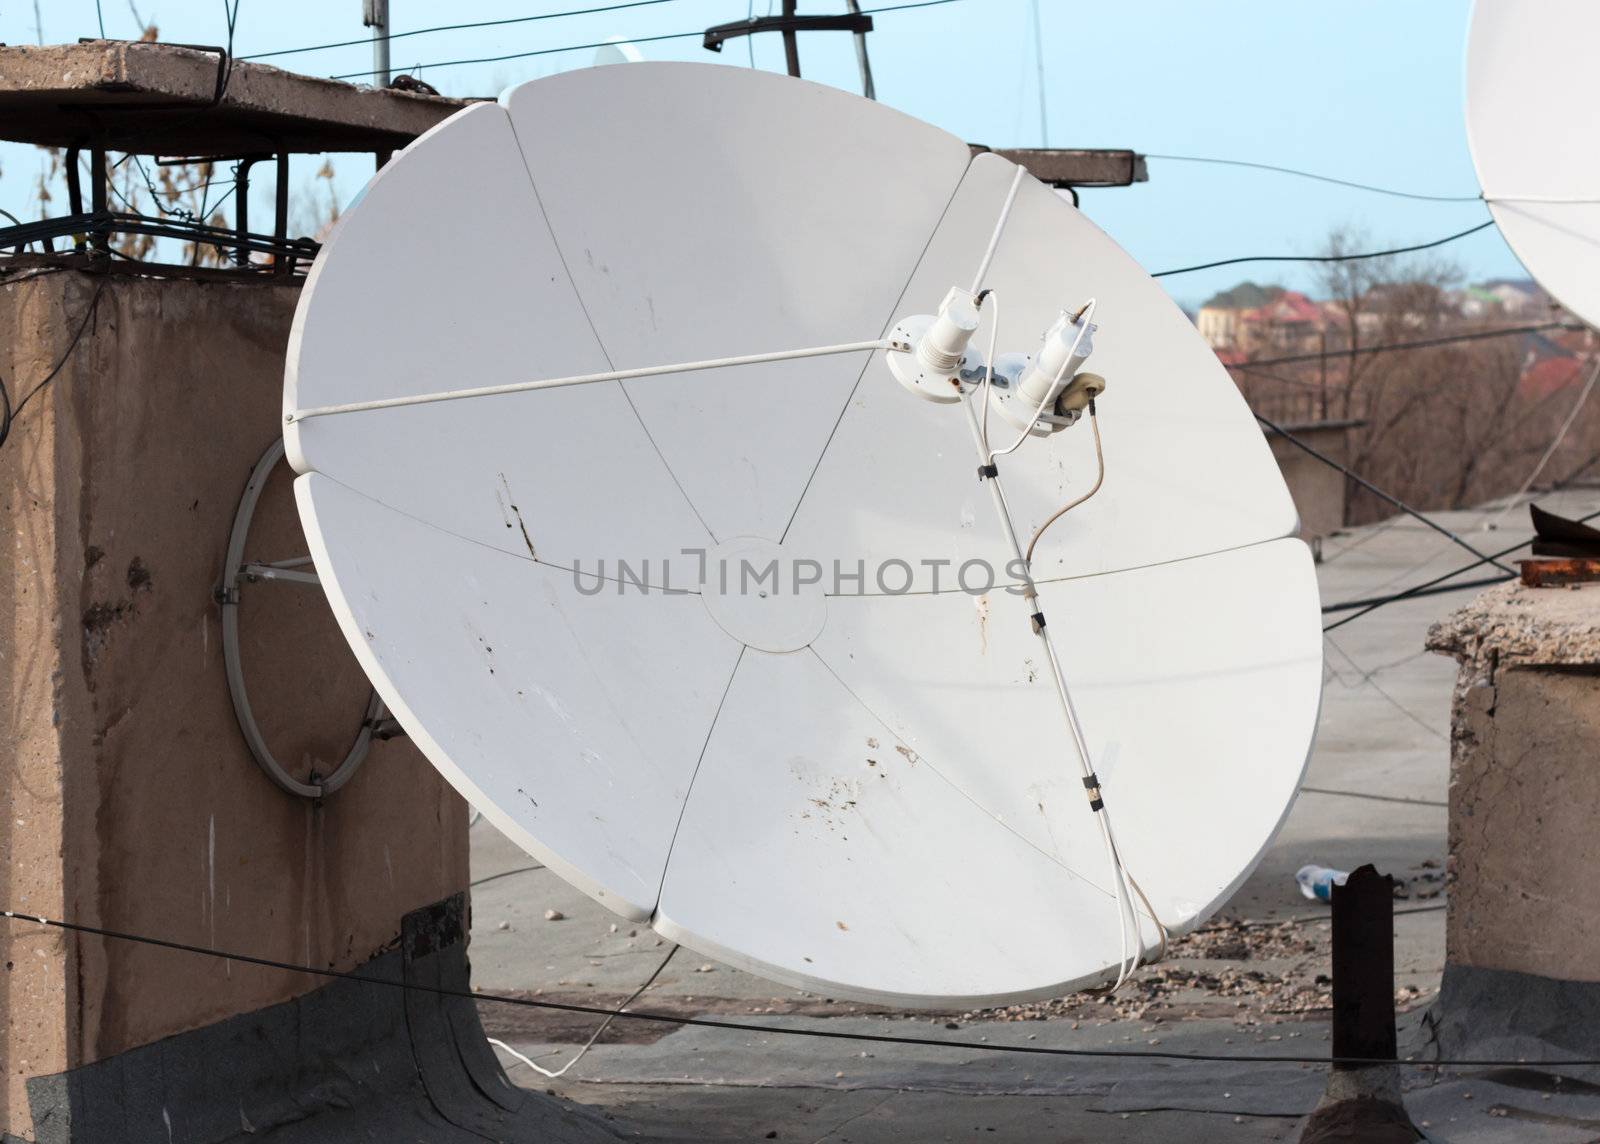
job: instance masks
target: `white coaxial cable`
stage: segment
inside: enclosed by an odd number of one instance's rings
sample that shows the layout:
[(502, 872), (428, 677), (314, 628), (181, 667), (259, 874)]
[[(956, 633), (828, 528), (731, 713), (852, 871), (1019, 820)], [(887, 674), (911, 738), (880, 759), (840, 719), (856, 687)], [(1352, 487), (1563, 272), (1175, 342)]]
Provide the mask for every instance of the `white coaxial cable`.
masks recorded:
[(680, 947), (675, 944), (643, 984), (636, 989), (616, 1010), (610, 1013), (590, 1037), (566, 1064), (555, 1070), (546, 1069), (527, 1056), (497, 1038), (486, 1038), (489, 1044), (504, 1051), (522, 1063), (549, 1079), (559, 1078), (580, 1061), (611, 1024), (616, 1017), (620, 1015), (652, 985), (666, 967)]

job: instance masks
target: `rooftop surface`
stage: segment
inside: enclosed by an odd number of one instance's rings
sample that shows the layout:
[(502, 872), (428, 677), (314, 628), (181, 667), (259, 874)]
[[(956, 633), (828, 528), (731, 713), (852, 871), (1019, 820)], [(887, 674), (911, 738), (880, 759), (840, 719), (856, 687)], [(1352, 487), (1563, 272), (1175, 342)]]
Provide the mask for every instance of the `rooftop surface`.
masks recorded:
[[(1348, 869), (1367, 861), (1403, 880), (1407, 897), (1396, 902), (1396, 983), (1404, 1039), (1438, 986), (1444, 955), (1443, 882), (1450, 703), (1457, 665), (1423, 647), (1430, 626), (1474, 598), (1470, 590), (1400, 601), (1328, 634), (1320, 736), (1301, 793), (1285, 828), (1218, 922), (1179, 943), (1168, 963), (1146, 969), (1110, 1003), (1081, 996), (1003, 1011), (896, 1016), (775, 986), (681, 949), (636, 1007), (756, 1023), (1097, 1049), (1321, 1055), (1328, 1052), (1327, 909), (1300, 896), (1293, 875), (1306, 862)], [(514, 1079), (604, 1109), (626, 1130), (652, 1140), (856, 1142), (980, 1139), (1005, 1144), (1051, 1140), (1120, 1141), (1289, 1140), (1322, 1091), (1325, 1070), (1310, 1066), (1051, 1058), (620, 1023), (563, 1078), (549, 1082), (504, 1054)], [(652, 933), (613, 918), (479, 822), (473, 829), (473, 982), (484, 990), (614, 1007), (650, 976), (671, 948)], [(1600, 1096), (1554, 1097), (1476, 1076), (1411, 1074), (1407, 1104), (1431, 1139), (1459, 1144), (1512, 1138), (1542, 1144), (1591, 1141)], [(1416, 521), (1401, 517), (1328, 538), (1319, 572), (1325, 603), (1383, 594), (1470, 562), (1471, 557)], [(481, 1004), (488, 1032), (554, 1070), (594, 1032), (592, 1019)], [(1494, 507), (1435, 516), (1482, 550), (1498, 550), (1532, 535), (1525, 511)], [(1538, 499), (1543, 507), (1572, 517), (1600, 509), (1600, 490), (1575, 490)], [(1562, 593), (1562, 606), (1600, 610), (1600, 584)]]

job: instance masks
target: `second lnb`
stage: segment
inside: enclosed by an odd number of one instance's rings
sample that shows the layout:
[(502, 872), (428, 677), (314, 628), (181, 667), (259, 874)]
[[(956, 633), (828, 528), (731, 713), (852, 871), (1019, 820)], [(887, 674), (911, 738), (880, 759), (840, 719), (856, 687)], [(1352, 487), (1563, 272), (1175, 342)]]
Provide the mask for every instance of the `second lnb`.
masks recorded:
[(1097, 328), (1092, 321), (1093, 303), (1073, 313), (1064, 312), (1045, 334), (1039, 352), (1034, 355), (1006, 354), (997, 356), (994, 366), (994, 383), (991, 399), (997, 412), (1014, 427), (1044, 436), (1072, 425), (1105, 387), (1105, 380), (1098, 375), (1078, 372), (1093, 351), (1093, 336)]

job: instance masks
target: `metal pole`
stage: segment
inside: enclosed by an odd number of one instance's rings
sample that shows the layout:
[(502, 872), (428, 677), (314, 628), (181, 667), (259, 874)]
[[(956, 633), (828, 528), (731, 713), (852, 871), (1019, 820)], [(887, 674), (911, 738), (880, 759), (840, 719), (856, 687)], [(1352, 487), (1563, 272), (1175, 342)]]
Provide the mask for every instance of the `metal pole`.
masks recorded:
[(1402, 1102), (1395, 1028), (1393, 930), (1393, 878), (1378, 873), (1370, 863), (1352, 872), (1344, 884), (1332, 887), (1332, 1064), (1323, 1098), (1304, 1124), (1298, 1144), (1347, 1144), (1351, 1141), (1408, 1142), (1424, 1139), (1410, 1120)]
[[(797, 32), (790, 26), (782, 31), (786, 57), (787, 71), (790, 76), (798, 78), (801, 74), (798, 52)], [(783, 0), (782, 15), (787, 18), (796, 16), (797, 0)]]
[(1042, 25), (1039, 0), (1032, 0), (1032, 14), (1035, 36), (1035, 47), (1041, 141), (1040, 145), (1044, 148), (1049, 148), (1049, 137), (1044, 47), (1042, 41)]
[[(98, 142), (91, 148), (91, 209), (101, 220), (108, 213), (107, 188), (110, 176), (106, 163), (106, 152)], [(109, 225), (97, 222), (89, 237), (91, 255), (110, 257), (110, 232)]]
[(249, 231), (249, 199), (250, 181), (249, 172), (256, 159), (248, 156), (240, 159), (236, 168), (235, 179), (236, 217), (235, 224), (237, 243), (234, 262), (241, 267), (250, 263), (250, 252), (247, 239)]
[(388, 88), (390, 81), (389, 10), (388, 0), (364, 0), (364, 25), (373, 28), (373, 46), (374, 86)]
[(1393, 878), (1379, 874), (1369, 863), (1351, 873), (1344, 885), (1332, 888), (1332, 1057), (1373, 1061), (1391, 1061), (1396, 1058), (1397, 1044), (1394, 1001)]
[[(875, 101), (875, 88), (868, 53), (866, 33), (858, 30), (854, 35), (856, 52), (864, 96)], [(860, 14), (859, 0), (848, 0), (848, 9), (853, 14)]]

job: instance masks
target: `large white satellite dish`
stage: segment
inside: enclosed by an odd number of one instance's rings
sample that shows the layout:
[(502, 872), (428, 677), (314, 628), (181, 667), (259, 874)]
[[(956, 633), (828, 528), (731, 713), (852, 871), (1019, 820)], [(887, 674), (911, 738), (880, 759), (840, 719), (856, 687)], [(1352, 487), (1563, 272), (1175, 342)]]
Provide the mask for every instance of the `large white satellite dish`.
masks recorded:
[(1600, 101), (1600, 79), (1592, 55), (1600, 39), (1600, 6), (1588, 0), (1480, 0), (1473, 6), (1466, 55), (1466, 121), (1470, 148), (1482, 191), (1499, 229), (1521, 262), (1548, 293), (1590, 326), (1600, 328), (1600, 151), (1590, 144), (1582, 127), (1585, 110)]
[[(1127, 907), (1082, 777), (1093, 766), (1139, 899), (1135, 951), (1199, 924), (1249, 873), (1289, 808), (1310, 747), (1321, 690), (1316, 580), (1282, 478), (1238, 391), (1180, 311), (1128, 256), (1052, 190), (938, 129), (839, 90), (740, 68), (645, 63), (562, 73), (462, 111), (397, 154), (338, 225), (306, 283), (290, 344), (284, 431), (316, 568), (346, 635), (384, 701), (433, 763), (508, 836), (599, 902), (688, 946), (775, 979), (835, 995), (910, 1005), (975, 1004), (1052, 995), (1127, 968)], [(1038, 543), (1036, 604), (1006, 590), (1009, 552), (962, 408), (907, 393), (905, 349), (880, 349), (970, 282), (1005, 210), (972, 351), (984, 359), (998, 303), (1001, 350), (1032, 351), (1066, 306), (1096, 295), (1093, 365), (1113, 386), (1103, 403), (1105, 490), (1063, 519)], [(1024, 536), (1094, 480), (1094, 440), (1085, 425), (1025, 444), (998, 460), (1017, 533)], [(1077, 760), (1031, 613), (1045, 610), (1092, 764)], [(1016, 435), (997, 398), (994, 439)]]

